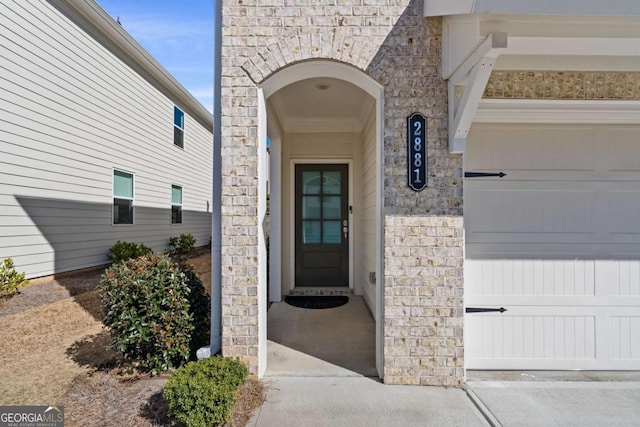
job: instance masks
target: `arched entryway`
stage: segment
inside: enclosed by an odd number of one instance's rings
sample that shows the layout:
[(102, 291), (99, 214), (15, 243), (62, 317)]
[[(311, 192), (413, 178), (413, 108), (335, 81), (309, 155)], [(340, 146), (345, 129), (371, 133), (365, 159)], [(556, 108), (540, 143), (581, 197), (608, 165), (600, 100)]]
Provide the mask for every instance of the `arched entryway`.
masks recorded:
[[(287, 294), (323, 292), (354, 294), (368, 308), (375, 322), (375, 369), (382, 378), (383, 295), (382, 288), (382, 179), (383, 91), (381, 85), (358, 69), (338, 62), (314, 60), (285, 67), (265, 80), (259, 87), (258, 136), (260, 141), (270, 141), (269, 154), (262, 157), (259, 168), (260, 186), (270, 190), (269, 284), (265, 279), (260, 281), (260, 295), (272, 302), (280, 302)], [(267, 369), (267, 310), (263, 309), (259, 317), (259, 343), (260, 375)], [(317, 179), (337, 185), (304, 193), (300, 181)], [(312, 213), (305, 213), (306, 208), (315, 204), (316, 210), (328, 213), (317, 217)]]

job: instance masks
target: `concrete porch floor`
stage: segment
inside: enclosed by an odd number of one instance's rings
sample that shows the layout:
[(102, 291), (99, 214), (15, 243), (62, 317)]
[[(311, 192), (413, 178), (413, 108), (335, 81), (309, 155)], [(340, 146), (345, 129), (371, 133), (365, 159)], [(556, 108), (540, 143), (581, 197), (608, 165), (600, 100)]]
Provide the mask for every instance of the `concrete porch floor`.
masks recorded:
[(347, 304), (340, 307), (328, 309), (304, 309), (295, 307), (283, 302), (272, 304), (268, 312), (268, 354), (266, 376), (332, 377), (355, 376), (378, 377), (375, 366), (375, 323), (361, 296), (351, 295)]

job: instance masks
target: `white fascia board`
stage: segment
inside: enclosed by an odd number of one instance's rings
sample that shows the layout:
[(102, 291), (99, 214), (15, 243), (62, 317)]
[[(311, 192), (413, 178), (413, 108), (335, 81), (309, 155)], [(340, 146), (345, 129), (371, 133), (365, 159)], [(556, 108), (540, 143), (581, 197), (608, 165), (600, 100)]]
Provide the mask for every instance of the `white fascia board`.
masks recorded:
[(478, 108), (473, 119), (473, 123), (496, 123), (567, 124), (635, 124), (640, 123), (640, 101), (610, 100), (548, 100), (496, 99), (483, 99), (478, 103)]
[(605, 1), (599, 0), (530, 0), (424, 0), (424, 16), (442, 16), (464, 14), (495, 14), (576, 15), (602, 16), (629, 15), (640, 14), (640, 2), (625, 0), (609, 0)]
[(640, 56), (607, 56), (553, 55), (501, 55), (496, 62), (494, 70), (559, 71), (601, 71), (605, 70), (610, 71), (640, 71)]
[(508, 41), (508, 48), (502, 52), (506, 55), (542, 55), (587, 56), (636, 56), (640, 55), (640, 44), (638, 38), (589, 37), (531, 37), (509, 36)]
[(475, 0), (424, 0), (423, 8), (425, 17), (436, 16), (442, 16), (466, 14), (470, 14), (474, 8)]

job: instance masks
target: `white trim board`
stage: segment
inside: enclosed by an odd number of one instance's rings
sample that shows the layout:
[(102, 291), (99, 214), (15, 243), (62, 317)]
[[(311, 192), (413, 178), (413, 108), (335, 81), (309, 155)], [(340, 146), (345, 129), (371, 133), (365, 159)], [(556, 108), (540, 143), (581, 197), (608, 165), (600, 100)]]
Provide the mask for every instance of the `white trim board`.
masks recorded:
[(473, 120), (474, 123), (541, 123), (560, 124), (564, 123), (571, 124), (635, 124), (640, 123), (640, 101), (608, 100), (584, 100), (548, 100), (482, 99)]

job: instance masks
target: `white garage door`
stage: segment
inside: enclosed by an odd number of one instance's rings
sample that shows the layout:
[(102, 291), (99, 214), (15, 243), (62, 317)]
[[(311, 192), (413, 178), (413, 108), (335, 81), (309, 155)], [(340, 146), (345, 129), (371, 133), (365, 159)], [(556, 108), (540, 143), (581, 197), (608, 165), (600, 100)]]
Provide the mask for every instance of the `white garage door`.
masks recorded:
[(464, 159), (466, 172), (506, 172), (506, 177), (466, 178), (464, 190), (465, 226), (465, 304), (467, 308), (506, 308), (507, 312), (466, 313), (465, 318), (465, 355), (467, 369), (594, 369), (613, 370), (640, 369), (640, 127), (621, 127), (484, 125), (475, 127), (469, 137)]

